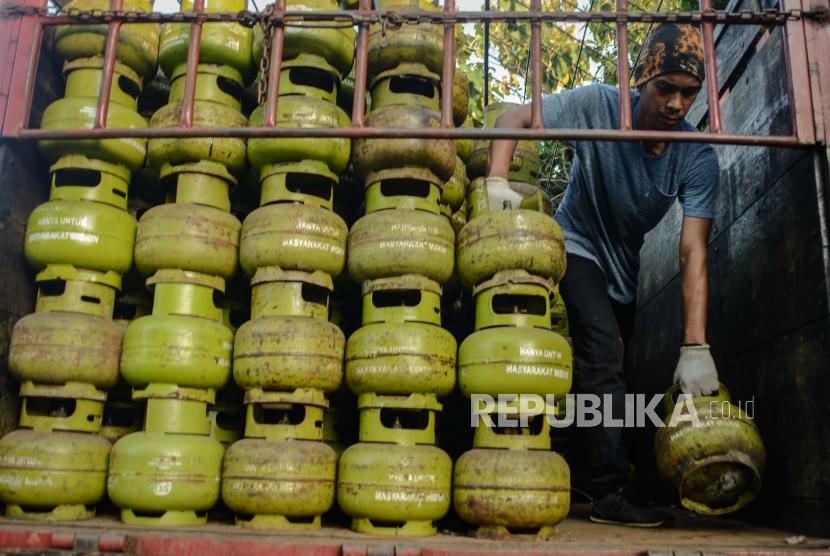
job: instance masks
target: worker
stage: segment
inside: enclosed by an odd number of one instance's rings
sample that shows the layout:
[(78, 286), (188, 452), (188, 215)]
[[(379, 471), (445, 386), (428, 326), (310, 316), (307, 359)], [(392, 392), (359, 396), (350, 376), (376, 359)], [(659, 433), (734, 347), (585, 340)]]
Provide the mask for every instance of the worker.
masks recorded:
[[(554, 217), (564, 230), (568, 269), (560, 284), (573, 340), (575, 394), (612, 395), (610, 412), (616, 419), (625, 416), (624, 350), (633, 328), (640, 251), (646, 233), (662, 219), (677, 198), (683, 212), (679, 246), (683, 319), (683, 338), (674, 379), (685, 393), (698, 396), (718, 389), (717, 371), (706, 342), (707, 296), (707, 244), (714, 212), (714, 199), (719, 177), (718, 159), (710, 144), (658, 141), (599, 141), (578, 140), (565, 142), (576, 151), (566, 193)], [(641, 60), (634, 72), (636, 90), (631, 90), (632, 127), (642, 130), (697, 132), (684, 118), (701, 89), (703, 62), (700, 34), (689, 25), (665, 24), (655, 27), (646, 39)], [(656, 527), (671, 520), (669, 512), (644, 501), (629, 482), (629, 464), (623, 440), (623, 428), (600, 427), (576, 429), (577, 446), (584, 452), (587, 479), (583, 489), (592, 501), (590, 519), (597, 522)], [(547, 128), (619, 129), (619, 94), (616, 86), (593, 84), (542, 98), (543, 125)], [(495, 208), (513, 206), (506, 178), (517, 141), (495, 139), (490, 145), (487, 184)], [(527, 128), (531, 126), (531, 107), (529, 103), (505, 111), (496, 121), (496, 127)]]

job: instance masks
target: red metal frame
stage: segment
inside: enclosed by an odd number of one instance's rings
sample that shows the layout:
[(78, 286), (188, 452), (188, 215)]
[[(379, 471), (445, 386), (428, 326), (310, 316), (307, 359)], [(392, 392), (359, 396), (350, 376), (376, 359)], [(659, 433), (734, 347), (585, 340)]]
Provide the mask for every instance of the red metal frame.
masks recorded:
[[(180, 125), (176, 127), (143, 129), (106, 129), (108, 103), (121, 24), (125, 20), (136, 21), (136, 16), (115, 17), (110, 14), (101, 17), (109, 25), (101, 87), (94, 128), (81, 130), (54, 130), (26, 129), (43, 26), (73, 22), (71, 17), (25, 15), (19, 18), (20, 29), (15, 29), (15, 20), (3, 22), (0, 44), (11, 41), (7, 35), (19, 33), (20, 41), (15, 49), (11, 72), (7, 61), (2, 83), (9, 96), (3, 99), (3, 137), (32, 139), (135, 137), (193, 137), (216, 136), (256, 137), (375, 137), (560, 139), (565, 140), (627, 140), (656, 141), (663, 140), (751, 145), (784, 146), (813, 145), (817, 142), (804, 20), (783, 17), (775, 21), (784, 25), (787, 38), (786, 62), (794, 129), (791, 135), (757, 136), (724, 133), (721, 124), (713, 27), (716, 22), (749, 23), (736, 14), (712, 11), (711, 0), (700, 0), (700, 13), (679, 15), (677, 19), (699, 21), (702, 29), (709, 114), (709, 132), (697, 133), (633, 130), (630, 99), (627, 25), (634, 21), (647, 21), (653, 14), (628, 12), (628, 0), (616, 0), (615, 20), (620, 100), (620, 129), (543, 129), (542, 113), (541, 24), (547, 21), (570, 21), (597, 16), (576, 12), (542, 12), (540, 0), (531, 0), (530, 12), (456, 12), (454, 0), (446, 0), (443, 13), (417, 13), (427, 21), (444, 26), (444, 57), (442, 73), (441, 128), (422, 129), (365, 127), (365, 102), (370, 24), (384, 16), (385, 10), (371, 10), (371, 0), (361, 0), (356, 12), (286, 12), (285, 0), (278, 0), (268, 22), (273, 23), (264, 122), (261, 128), (198, 128), (192, 126), (196, 76), (203, 23), (220, 14), (204, 14), (205, 0), (195, 0), (192, 13), (183, 18), (191, 23), (184, 96)], [(489, 21), (507, 19), (529, 21), (531, 28), (530, 63), (532, 84), (531, 103), (532, 129), (455, 129), (452, 124), (452, 87), (455, 68), (455, 24), (461, 21)], [(284, 41), (284, 22), (293, 18), (318, 20), (353, 19), (359, 27), (356, 49), (354, 98), (352, 128), (313, 129), (277, 128), (278, 91)], [(783, 0), (786, 9), (802, 9), (801, 0)], [(43, 6), (43, 0), (22, 0), (26, 6)], [(124, 0), (111, 0), (112, 11), (119, 11)]]
[[(17, 20), (9, 19), (4, 21), (0, 31), (10, 35), (0, 36), (0, 44), (8, 45), (6, 65), (4, 69), (1, 93), (6, 96), (0, 96), (0, 113), (3, 117), (2, 124), (2, 137), (15, 137), (18, 131), (26, 127), (28, 123), (43, 29), (39, 18), (35, 16), (25, 16)], [(46, 0), (20, 0), (24, 6), (41, 7), (46, 6)], [(0, 6), (6, 6), (10, 0), (2, 0)]]

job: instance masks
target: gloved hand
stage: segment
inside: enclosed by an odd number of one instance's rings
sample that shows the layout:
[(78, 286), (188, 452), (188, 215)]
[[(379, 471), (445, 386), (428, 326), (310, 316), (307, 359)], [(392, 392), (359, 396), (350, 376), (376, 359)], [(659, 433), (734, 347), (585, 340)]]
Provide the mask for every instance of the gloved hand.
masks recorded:
[(682, 346), (674, 375), (674, 382), (679, 384), (682, 392), (695, 396), (713, 393), (717, 391), (719, 387), (717, 371), (709, 349), (709, 344)]
[(522, 196), (510, 188), (508, 182), (505, 178), (497, 177), (487, 177), (485, 181), (488, 195), (489, 207), (490, 212), (500, 211), (505, 209), (505, 201), (509, 202), (510, 208), (514, 209), (518, 209), (522, 200)]

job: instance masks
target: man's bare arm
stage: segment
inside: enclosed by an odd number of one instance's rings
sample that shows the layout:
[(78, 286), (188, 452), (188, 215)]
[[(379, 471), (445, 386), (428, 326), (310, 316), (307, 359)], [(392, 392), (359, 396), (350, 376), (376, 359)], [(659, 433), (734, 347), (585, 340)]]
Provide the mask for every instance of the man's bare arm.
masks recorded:
[(706, 344), (707, 305), (708, 298), (707, 244), (711, 228), (711, 220), (702, 218), (690, 217), (683, 217), (679, 247), (679, 257), (682, 285), (683, 325), (683, 344)]
[[(487, 176), (494, 177), (507, 178), (511, 161), (517, 145), (517, 140), (503, 139), (491, 141), (489, 151)], [(531, 108), (529, 104), (508, 109), (499, 116), (495, 123), (495, 127), (510, 128), (529, 128), (531, 121)]]

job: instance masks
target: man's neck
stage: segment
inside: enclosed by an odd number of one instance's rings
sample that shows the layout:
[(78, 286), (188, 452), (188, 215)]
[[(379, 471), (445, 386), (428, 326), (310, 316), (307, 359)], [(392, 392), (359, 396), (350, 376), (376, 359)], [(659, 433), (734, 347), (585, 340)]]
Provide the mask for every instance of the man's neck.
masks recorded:
[[(642, 144), (646, 152), (649, 156), (658, 156), (662, 155), (666, 148), (668, 142), (662, 141), (641, 141)], [(643, 130), (652, 128), (641, 120), (639, 109), (635, 115), (637, 124), (637, 128)]]

